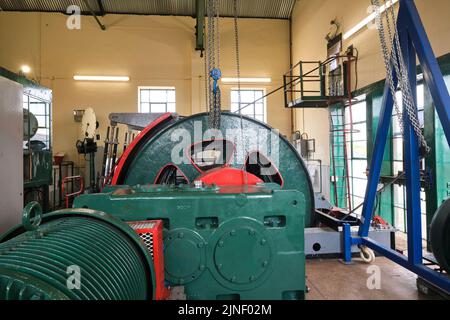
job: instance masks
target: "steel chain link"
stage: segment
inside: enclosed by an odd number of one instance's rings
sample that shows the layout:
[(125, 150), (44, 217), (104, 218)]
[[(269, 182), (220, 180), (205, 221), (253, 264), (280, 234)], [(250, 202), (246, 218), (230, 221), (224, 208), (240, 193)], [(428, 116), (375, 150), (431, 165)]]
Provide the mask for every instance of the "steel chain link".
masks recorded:
[(378, 25), (378, 31), (387, 73), (387, 79), (394, 103), (394, 107), (396, 112), (401, 133), (404, 134), (403, 113), (399, 106), (396, 94), (396, 90), (393, 79), (393, 71), (396, 72), (400, 89), (403, 95), (404, 109), (408, 118), (419, 141), (420, 146), (424, 148), (425, 153), (429, 153), (430, 149), (424, 137), (416, 111), (417, 110), (409, 80), (408, 71), (403, 58), (401, 47), (399, 39), (394, 7), (392, 0), (384, 0), (386, 11), (386, 23), (389, 39), (391, 46), (391, 52), (389, 52), (385, 31), (384, 21), (381, 12), (380, 0), (372, 0), (372, 4), (377, 8), (376, 12)]

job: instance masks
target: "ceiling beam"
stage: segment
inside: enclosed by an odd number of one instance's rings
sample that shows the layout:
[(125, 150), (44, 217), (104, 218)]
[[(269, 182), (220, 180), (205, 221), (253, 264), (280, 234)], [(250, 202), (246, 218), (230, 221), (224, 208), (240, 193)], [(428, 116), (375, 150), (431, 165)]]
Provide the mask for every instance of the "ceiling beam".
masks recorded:
[(88, 1), (89, 0), (83, 0), (83, 2), (86, 6), (90, 12), (92, 16), (93, 16), (97, 23), (100, 27), (102, 30), (106, 30), (106, 26), (101, 22), (99, 18), (90, 5)]
[(99, 11), (98, 15), (103, 16), (105, 15), (105, 12), (102, 0), (97, 0), (98, 8), (99, 6)]

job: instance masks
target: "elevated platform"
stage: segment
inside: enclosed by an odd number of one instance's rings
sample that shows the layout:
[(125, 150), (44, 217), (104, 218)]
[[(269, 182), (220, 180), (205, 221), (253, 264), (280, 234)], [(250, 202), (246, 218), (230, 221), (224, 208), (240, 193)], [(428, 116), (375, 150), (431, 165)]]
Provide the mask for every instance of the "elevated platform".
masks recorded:
[(330, 97), (318, 96), (316, 97), (304, 97), (300, 99), (296, 99), (292, 101), (287, 103), (286, 106), (288, 108), (327, 108), (332, 104), (340, 102), (346, 99), (348, 99), (348, 97), (339, 96), (337, 97)]
[(351, 64), (357, 61), (357, 57), (350, 55), (335, 55), (328, 58), (324, 61), (300, 61), (293, 66), (283, 76), (285, 108), (326, 108), (333, 104), (342, 102), (351, 99)]

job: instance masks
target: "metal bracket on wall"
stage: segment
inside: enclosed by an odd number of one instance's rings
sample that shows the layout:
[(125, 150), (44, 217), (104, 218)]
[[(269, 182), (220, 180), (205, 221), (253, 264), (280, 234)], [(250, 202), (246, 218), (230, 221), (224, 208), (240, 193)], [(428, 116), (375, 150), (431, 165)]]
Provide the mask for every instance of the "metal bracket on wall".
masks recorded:
[[(94, 18), (102, 30), (106, 30), (106, 26), (102, 23), (97, 15), (97, 13), (93, 10), (88, 1), (89, 0), (83, 0), (83, 2), (86, 6), (91, 14)], [(104, 15), (104, 11), (103, 6), (101, 0), (98, 0), (98, 4), (102, 14), (101, 13), (102, 17)]]

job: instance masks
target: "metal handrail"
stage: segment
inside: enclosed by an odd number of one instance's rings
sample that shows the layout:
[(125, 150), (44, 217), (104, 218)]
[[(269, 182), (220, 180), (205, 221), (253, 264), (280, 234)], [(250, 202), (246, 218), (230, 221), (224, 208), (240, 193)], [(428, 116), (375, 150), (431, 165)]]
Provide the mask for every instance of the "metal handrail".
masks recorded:
[[(62, 193), (64, 196), (65, 200), (66, 208), (69, 208), (69, 202), (70, 198), (73, 198), (83, 193), (84, 193), (84, 178), (81, 176), (68, 176), (70, 177), (66, 177), (62, 180), (61, 187)], [(78, 191), (70, 193), (71, 194), (65, 194), (65, 185), (69, 182), (76, 181), (74, 180), (79, 180), (80, 184), (80, 187)]]

